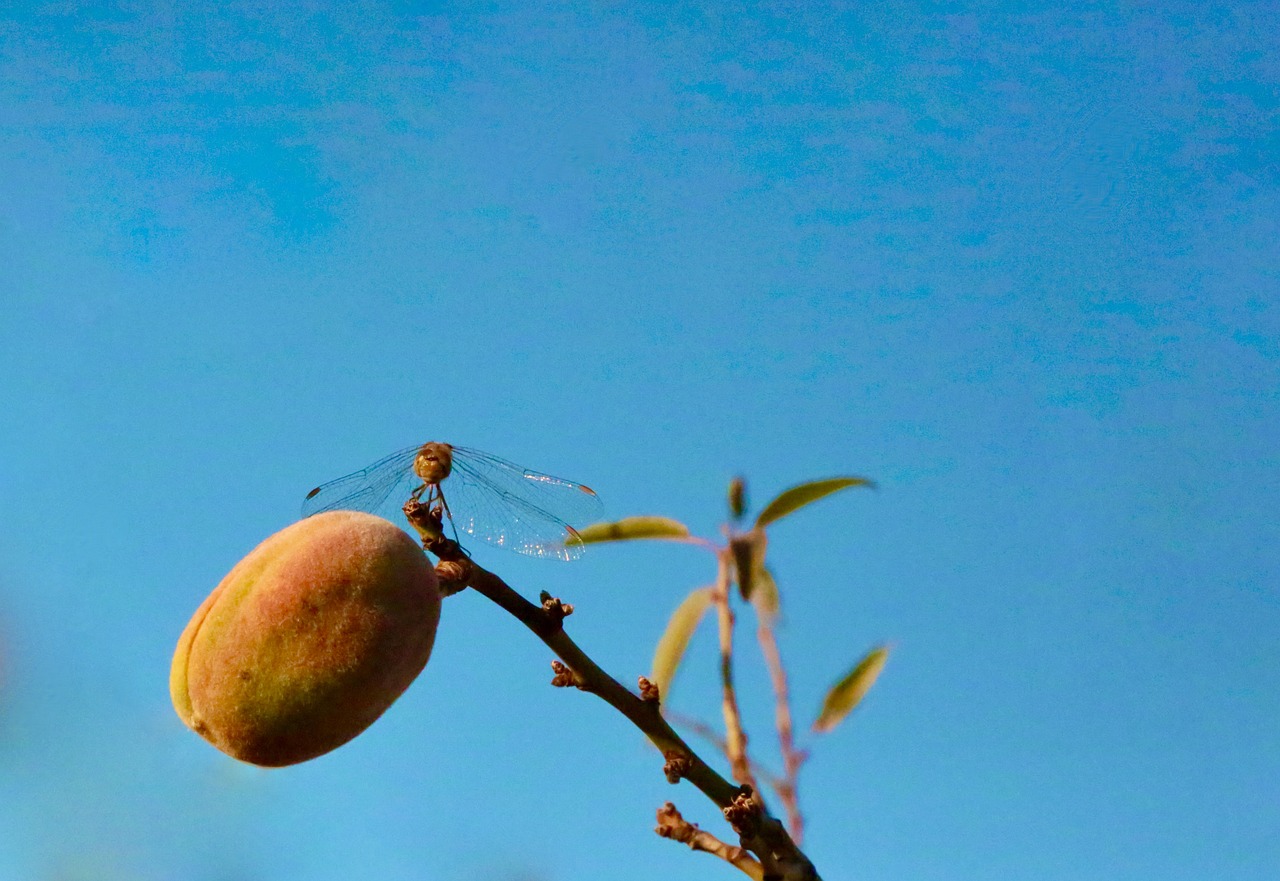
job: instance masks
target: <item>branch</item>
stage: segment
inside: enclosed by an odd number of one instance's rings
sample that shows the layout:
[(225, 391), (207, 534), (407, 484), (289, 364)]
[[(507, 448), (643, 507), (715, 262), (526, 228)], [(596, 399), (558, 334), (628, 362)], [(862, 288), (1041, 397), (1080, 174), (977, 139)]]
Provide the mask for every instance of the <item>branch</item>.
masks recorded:
[(764, 873), (761, 864), (742, 848), (729, 845), (710, 833), (685, 820), (672, 802), (667, 802), (657, 813), (658, 826), (654, 830), (659, 836), (682, 842), (695, 851), (707, 852), (724, 860), (740, 870), (754, 881), (763, 881)]
[(816, 869), (794, 842), (781, 822), (766, 812), (748, 788), (732, 785), (701, 759), (660, 714), (658, 700), (643, 700), (601, 669), (563, 630), (564, 605), (550, 600), (542, 607), (532, 604), (494, 574), (473, 563), (456, 543), (444, 537), (424, 507), (412, 502), (405, 506), (406, 517), (423, 538), (423, 547), (441, 559), (442, 592), (448, 593), (469, 586), (514, 616), (548, 646), (569, 669), (572, 684), (603, 699), (639, 728), (667, 759), (666, 774), (673, 783), (686, 778), (722, 810), (740, 838), (741, 845), (757, 855), (763, 868), (762, 881), (821, 881)]

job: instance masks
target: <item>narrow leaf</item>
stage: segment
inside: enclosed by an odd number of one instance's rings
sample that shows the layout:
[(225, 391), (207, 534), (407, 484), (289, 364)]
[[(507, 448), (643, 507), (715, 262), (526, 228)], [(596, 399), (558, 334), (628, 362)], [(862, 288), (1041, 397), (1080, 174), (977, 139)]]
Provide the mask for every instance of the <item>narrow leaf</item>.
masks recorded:
[(671, 684), (690, 640), (711, 602), (713, 590), (709, 587), (703, 587), (694, 590), (686, 597), (672, 615), (663, 634), (656, 647), (652, 665), (651, 681), (658, 685), (660, 702), (665, 705), (668, 698)]
[(690, 533), (685, 525), (673, 519), (657, 516), (635, 516), (616, 521), (592, 524), (577, 532), (584, 544), (645, 539), (665, 539), (672, 540), (688, 537)]
[(826, 733), (835, 728), (860, 702), (875, 682), (885, 664), (889, 650), (887, 646), (879, 646), (870, 652), (844, 677), (830, 689), (823, 702), (822, 708), (812, 727), (815, 733)]
[(780, 610), (780, 597), (775, 579), (767, 567), (761, 566), (756, 573), (750, 600), (756, 611), (757, 615), (763, 619), (770, 620), (776, 618)]
[(770, 502), (757, 517), (756, 526), (761, 527), (776, 521), (802, 507), (840, 490), (855, 486), (874, 487), (874, 483), (866, 478), (847, 476), (808, 482), (785, 490)]

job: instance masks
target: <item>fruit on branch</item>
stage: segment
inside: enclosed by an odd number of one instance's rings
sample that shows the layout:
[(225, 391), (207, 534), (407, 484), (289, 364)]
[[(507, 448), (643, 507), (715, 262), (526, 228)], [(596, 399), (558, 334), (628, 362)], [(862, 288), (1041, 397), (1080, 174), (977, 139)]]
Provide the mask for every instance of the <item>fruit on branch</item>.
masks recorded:
[(234, 567), (197, 610), (179, 640), (171, 671), (170, 690), (175, 709), (183, 722), (223, 752), (245, 762), (274, 768), (321, 756), (352, 739), (370, 725), (402, 694), (424, 667), (430, 655), (440, 614), (440, 597), (436, 576), (422, 550), (406, 533), (384, 519), (360, 512), (336, 511), (311, 516), (269, 537)]

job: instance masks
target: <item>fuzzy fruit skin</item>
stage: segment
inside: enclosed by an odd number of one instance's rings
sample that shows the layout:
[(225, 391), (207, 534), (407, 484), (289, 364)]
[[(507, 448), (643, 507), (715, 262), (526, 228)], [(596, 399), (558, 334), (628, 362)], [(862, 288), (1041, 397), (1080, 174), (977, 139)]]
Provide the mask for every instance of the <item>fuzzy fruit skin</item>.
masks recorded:
[(187, 725), (227, 755), (255, 765), (278, 767), (317, 757), (349, 741), (375, 721), (418, 676), (430, 656), (439, 619), (441, 602), (435, 573), (419, 546), (405, 533), (383, 518), (357, 512), (338, 511), (319, 514), (298, 522), (268, 538), (235, 566), (199, 607), (180, 638), (171, 668), (170, 689), (175, 710)]

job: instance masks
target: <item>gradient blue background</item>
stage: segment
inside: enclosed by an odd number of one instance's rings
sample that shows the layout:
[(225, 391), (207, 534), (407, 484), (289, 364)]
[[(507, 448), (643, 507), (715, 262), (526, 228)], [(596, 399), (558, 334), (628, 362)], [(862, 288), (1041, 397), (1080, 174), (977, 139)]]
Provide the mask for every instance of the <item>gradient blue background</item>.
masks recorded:
[[(430, 667), (385, 717), (351, 745), (307, 765), (269, 773), (231, 762), (181, 726), (168, 702), (172, 645), (196, 605), (243, 553), (295, 518), (304, 491), (409, 443), (440, 438), (595, 485), (612, 516), (663, 512), (715, 536), (728, 478), (744, 473), (757, 504), (799, 480), (852, 472), (877, 478), (880, 491), (846, 493), (777, 526), (770, 549), (787, 604), (783, 641), (802, 723), (835, 677), (879, 640), (896, 647), (879, 685), (847, 725), (818, 742), (802, 781), (810, 853), (828, 879), (1269, 879), (1280, 877), (1280, 638), (1278, 442), (1280, 438), (1280, 17), (1274, 4), (768, 4), (489, 4), (6, 3), (0, 36), (0, 879), (628, 879), (736, 877), (730, 868), (652, 835), (653, 811), (668, 798), (714, 832), (726, 827), (690, 786), (669, 787), (637, 733), (595, 699), (549, 688), (548, 650), (474, 594), (450, 599)], [(644, 673), (669, 610), (714, 572), (709, 558), (687, 547), (603, 546), (570, 566), (476, 550), (529, 596), (545, 587), (577, 605), (571, 633), (620, 679)], [(701, 635), (673, 697), (678, 708), (715, 718), (713, 645)], [(755, 745), (771, 750), (766, 681), (746, 652), (742, 688)]]

